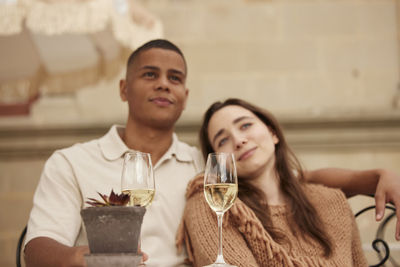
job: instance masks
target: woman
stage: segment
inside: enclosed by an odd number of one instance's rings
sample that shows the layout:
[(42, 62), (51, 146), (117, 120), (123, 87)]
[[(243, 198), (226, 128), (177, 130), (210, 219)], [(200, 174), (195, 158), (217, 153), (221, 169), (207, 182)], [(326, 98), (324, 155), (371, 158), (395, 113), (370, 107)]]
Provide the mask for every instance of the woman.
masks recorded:
[[(316, 185), (302, 183), (304, 174), (299, 163), (287, 144), (279, 124), (271, 114), (242, 100), (228, 99), (227, 101), (214, 103), (206, 112), (200, 134), (200, 140), (204, 157), (211, 152), (230, 152), (235, 155), (239, 180), (239, 193), (235, 205), (226, 213), (223, 233), (224, 257), (228, 263), (240, 266), (368, 266), (362, 251), (358, 230), (351, 210), (343, 193), (339, 190)], [(188, 186), (186, 207), (177, 242), (185, 243), (190, 261), (196, 266), (202, 266), (213, 262), (216, 257), (217, 246), (216, 233), (217, 225), (215, 213), (210, 209), (205, 201), (203, 191), (203, 177), (199, 176)]]

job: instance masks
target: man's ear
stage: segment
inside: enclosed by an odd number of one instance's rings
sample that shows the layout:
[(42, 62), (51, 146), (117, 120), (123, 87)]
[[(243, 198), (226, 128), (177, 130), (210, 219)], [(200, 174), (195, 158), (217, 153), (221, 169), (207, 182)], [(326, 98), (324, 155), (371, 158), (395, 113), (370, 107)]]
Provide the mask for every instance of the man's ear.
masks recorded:
[(120, 97), (123, 102), (127, 101), (127, 85), (126, 80), (122, 79), (120, 81)]
[(187, 88), (185, 88), (185, 100), (183, 105), (183, 109), (187, 108), (186, 107), (186, 105), (189, 93), (189, 89)]

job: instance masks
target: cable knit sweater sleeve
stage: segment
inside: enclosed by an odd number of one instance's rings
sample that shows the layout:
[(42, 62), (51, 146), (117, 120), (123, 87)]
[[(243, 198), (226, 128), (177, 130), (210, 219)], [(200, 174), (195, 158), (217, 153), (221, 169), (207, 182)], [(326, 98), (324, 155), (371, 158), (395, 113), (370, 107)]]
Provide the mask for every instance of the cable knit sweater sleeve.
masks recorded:
[[(185, 240), (186, 247), (188, 251), (189, 261), (195, 266), (202, 266), (213, 263), (216, 260), (218, 248), (218, 227), (216, 214), (210, 208), (206, 202), (202, 189), (195, 192), (188, 192), (190, 195), (187, 201), (183, 219), (181, 223), (181, 235), (184, 231), (184, 236), (178, 236), (178, 242)], [(254, 267), (258, 265), (252, 253), (238, 230), (225, 220), (223, 227), (223, 254), (226, 262), (238, 266)], [(229, 219), (224, 216), (224, 219)]]
[[(213, 263), (217, 257), (218, 245), (218, 228), (217, 217), (214, 211), (212, 211), (205, 200), (203, 192), (197, 192), (189, 198), (186, 206), (184, 222), (192, 248), (193, 256), (193, 262), (194, 266), (202, 266)], [(247, 246), (245, 241), (238, 230), (236, 229), (229, 222), (224, 224), (222, 232), (223, 242), (222, 240), (224, 257), (226, 262), (238, 266), (258, 266), (258, 265), (251, 251)], [(229, 218), (224, 217), (225, 220), (229, 220)]]

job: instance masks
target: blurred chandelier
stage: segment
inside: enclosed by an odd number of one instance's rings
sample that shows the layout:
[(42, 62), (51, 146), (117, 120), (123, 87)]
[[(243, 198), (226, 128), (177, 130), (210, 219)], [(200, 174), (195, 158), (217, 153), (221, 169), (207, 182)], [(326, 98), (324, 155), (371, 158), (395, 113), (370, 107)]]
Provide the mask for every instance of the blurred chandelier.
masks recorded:
[(162, 24), (160, 20), (145, 9), (135, 0), (0, 0), (0, 116), (17, 115), (29, 115), (32, 105), (40, 98), (46, 96), (75, 96), (80, 89), (86, 88), (93, 88), (117, 77), (121, 72), (131, 51), (149, 40), (162, 37)]
[(0, 0), (0, 35), (6, 35), (19, 34), (23, 29), (24, 25), (30, 30), (35, 33), (49, 35), (66, 34), (64, 33), (77, 34), (83, 34), (99, 32), (110, 26), (116, 40), (126, 47), (133, 49), (148, 40), (162, 36), (162, 25), (160, 21), (145, 9), (130, 0)]

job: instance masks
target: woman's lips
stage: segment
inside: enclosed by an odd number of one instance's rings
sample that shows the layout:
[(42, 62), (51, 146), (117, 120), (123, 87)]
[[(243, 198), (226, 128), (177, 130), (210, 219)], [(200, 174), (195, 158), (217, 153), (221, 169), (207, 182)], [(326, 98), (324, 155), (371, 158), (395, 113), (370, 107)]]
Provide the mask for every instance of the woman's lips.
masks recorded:
[(257, 147), (253, 147), (255, 148), (252, 148), (248, 150), (242, 154), (240, 156), (238, 159), (238, 161), (241, 161), (246, 159), (250, 157), (254, 154), (256, 149), (257, 149)]

